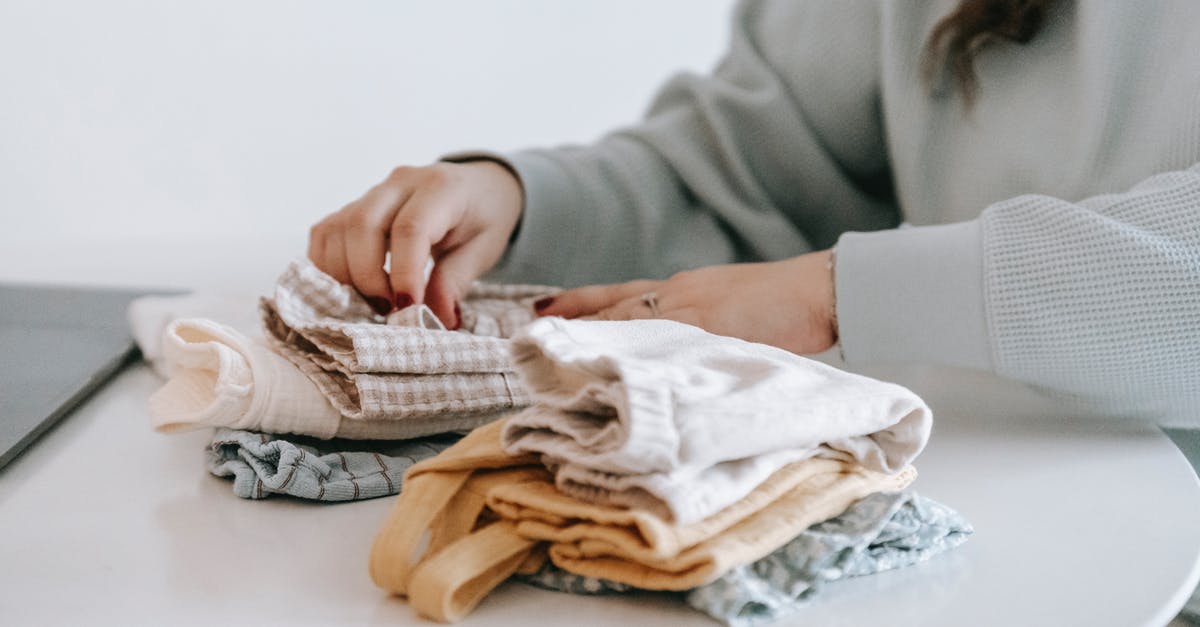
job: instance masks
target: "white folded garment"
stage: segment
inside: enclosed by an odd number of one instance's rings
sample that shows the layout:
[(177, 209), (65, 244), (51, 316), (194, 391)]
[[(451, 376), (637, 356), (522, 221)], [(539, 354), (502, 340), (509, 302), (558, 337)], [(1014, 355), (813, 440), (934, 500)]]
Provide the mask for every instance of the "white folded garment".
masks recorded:
[(171, 321), (184, 318), (205, 318), (220, 321), (224, 325), (238, 331), (248, 337), (261, 336), (257, 305), (258, 297), (252, 294), (198, 292), (178, 295), (145, 296), (134, 299), (128, 307), (127, 316), (132, 336), (144, 359), (164, 378), (170, 376), (162, 359), (161, 339), (164, 330)]
[(852, 374), (774, 347), (710, 334), (696, 327), (664, 320), (610, 322), (543, 318), (513, 337), (512, 351), (519, 376), (536, 403), (507, 421), (502, 438), (508, 453), (538, 452), (554, 471), (559, 490), (591, 501), (646, 508), (682, 525), (697, 521), (740, 499), (785, 464), (815, 455), (854, 461), (871, 470), (893, 473), (905, 468), (922, 450), (931, 431), (932, 413), (919, 397), (900, 386)]
[(152, 423), (157, 430), (167, 432), (209, 427), (221, 427), (278, 433), (303, 433), (326, 438), (334, 437), (341, 417), (315, 386), (294, 366), (261, 343), (215, 321), (199, 318), (185, 318), (169, 322), (164, 330), (160, 344), (162, 359), (170, 375), (166, 383), (149, 398), (149, 406)]
[(158, 431), (168, 432), (209, 427), (224, 427), (272, 433), (289, 433), (327, 438), (337, 437), (360, 439), (401, 439), (472, 428), (494, 420), (499, 413), (448, 414), (423, 421), (347, 419), (337, 411), (314, 383), (289, 361), (266, 346), (261, 339), (252, 339), (231, 328), (211, 320), (196, 318), (175, 320), (168, 323), (161, 338), (162, 361), (170, 374), (166, 383), (149, 398), (149, 411), (153, 425)]
[[(149, 409), (153, 426), (164, 433), (215, 426), (267, 432), (356, 439), (405, 439), (449, 431), (467, 430), (496, 419), (503, 411), (446, 411), (417, 420), (405, 420), (398, 414), (376, 419), (349, 418), (341, 414), (312, 379), (268, 344), (260, 329), (258, 297), (250, 295), (201, 293), (172, 296), (147, 296), (133, 300), (127, 313), (131, 332), (142, 354), (167, 383), (151, 397)], [(445, 330), (425, 305), (415, 305), (388, 316), (388, 325), (430, 330)], [(409, 387), (419, 387), (420, 379), (410, 377)], [(485, 319), (469, 307), (470, 316)]]

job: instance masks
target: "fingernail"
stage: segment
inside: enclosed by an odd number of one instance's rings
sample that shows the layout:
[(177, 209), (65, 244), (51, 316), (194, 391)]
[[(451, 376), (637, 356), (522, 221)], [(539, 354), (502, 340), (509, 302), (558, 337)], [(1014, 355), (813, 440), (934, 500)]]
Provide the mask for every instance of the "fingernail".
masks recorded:
[(456, 303), (454, 308), (455, 314), (455, 321), (453, 326), (450, 330), (457, 330), (461, 328), (462, 322), (462, 317), (460, 305)]
[(372, 309), (381, 315), (387, 315), (392, 310), (392, 303), (386, 298), (375, 296), (365, 298)]
[(539, 312), (549, 307), (554, 302), (555, 298), (550, 296), (539, 299), (534, 304), (535, 310)]
[(413, 301), (412, 297), (407, 294), (401, 293), (396, 295), (395, 306), (398, 309), (403, 309), (412, 305)]

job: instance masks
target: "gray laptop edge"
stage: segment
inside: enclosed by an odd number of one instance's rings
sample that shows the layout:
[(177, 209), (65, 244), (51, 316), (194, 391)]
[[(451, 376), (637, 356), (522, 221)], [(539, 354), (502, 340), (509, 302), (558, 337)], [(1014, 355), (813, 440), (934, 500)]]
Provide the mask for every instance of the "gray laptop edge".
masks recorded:
[(0, 283), (0, 400), (0, 468), (4, 467), (40, 436), (84, 400), (138, 354), (129, 332), (126, 310), (130, 300), (145, 294), (170, 292), (147, 290), (115, 290), (66, 287), (46, 287)]

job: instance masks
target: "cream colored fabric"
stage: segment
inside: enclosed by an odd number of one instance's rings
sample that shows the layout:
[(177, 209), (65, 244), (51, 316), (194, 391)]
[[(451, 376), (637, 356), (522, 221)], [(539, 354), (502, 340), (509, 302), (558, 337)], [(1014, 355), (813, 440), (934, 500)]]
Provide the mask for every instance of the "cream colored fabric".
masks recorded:
[(891, 475), (867, 470), (848, 462), (812, 458), (786, 465), (740, 500), (700, 521), (687, 525), (673, 525), (646, 511), (588, 504), (561, 493), (548, 483), (499, 486), (488, 494), (488, 505), (502, 517), (518, 521), (515, 532), (524, 537), (552, 542), (548, 552), (553, 562), (564, 570), (624, 583), (643, 589), (685, 590), (709, 583), (733, 568), (765, 557), (813, 524), (838, 515), (855, 501), (874, 492), (903, 490), (916, 477), (911, 466)]
[(853, 501), (872, 492), (903, 489), (916, 475), (910, 467), (889, 476), (839, 460), (809, 459), (784, 467), (751, 494), (710, 518), (688, 526), (673, 525), (648, 512), (587, 503), (555, 491), (551, 477), (533, 455), (509, 456), (500, 445), (503, 420), (481, 427), (438, 456), (415, 465), (406, 476), (400, 497), (378, 534), (371, 552), (370, 569), (375, 584), (395, 594), (407, 594), (415, 610), (435, 620), (457, 621), (509, 574), (538, 565), (540, 543), (549, 541), (549, 558), (566, 570), (653, 589), (683, 590), (707, 583), (734, 567), (751, 562), (772, 552), (812, 524), (838, 514)]
[(173, 321), (186, 318), (202, 318), (219, 321), (223, 325), (239, 332), (249, 338), (257, 339), (261, 335), (259, 318), (255, 306), (257, 295), (231, 293), (198, 292), (176, 295), (150, 295), (137, 298), (130, 303), (126, 313), (132, 336), (143, 357), (163, 379), (170, 375), (163, 358), (162, 339), (164, 329)]
[(389, 325), (350, 287), (340, 284), (304, 259), (291, 263), (278, 281), (273, 297), (261, 300), (261, 314), (270, 345), (307, 375), (342, 415), (355, 419), (391, 419), (421, 420), (450, 413), (501, 411), (528, 404), (528, 397), (511, 370), (508, 341), (503, 338), (534, 317), (531, 302), (555, 289), (532, 286), (493, 286), (477, 284), (461, 305), (463, 322), (461, 331), (446, 331), (424, 306), (416, 305), (391, 316)]
[(337, 437), (360, 439), (401, 439), (441, 432), (468, 429), (497, 418), (498, 414), (447, 415), (419, 422), (396, 420), (352, 420), (343, 417), (312, 382), (291, 363), (261, 343), (229, 327), (208, 319), (181, 319), (168, 323), (161, 337), (162, 362), (169, 376), (165, 384), (149, 398), (149, 412), (155, 430), (170, 432), (209, 427), (227, 427), (272, 433), (290, 433), (327, 438)]
[(167, 325), (161, 340), (162, 359), (171, 375), (166, 383), (149, 398), (151, 422), (158, 431), (168, 432), (218, 426), (278, 433), (302, 433), (327, 438), (335, 436), (340, 417), (308, 379), (288, 362), (257, 342), (228, 327), (213, 321), (199, 318), (176, 320)]
[(529, 325), (513, 338), (514, 365), (537, 403), (506, 421), (502, 440), (509, 453), (538, 452), (555, 472), (558, 489), (587, 501), (642, 508), (682, 524), (698, 521), (740, 499), (784, 465), (813, 456), (847, 461), (890, 474), (910, 464), (923, 448), (931, 430), (932, 414), (920, 397), (900, 386), (860, 376), (766, 345), (710, 334), (696, 327), (666, 320), (609, 322), (543, 318)]

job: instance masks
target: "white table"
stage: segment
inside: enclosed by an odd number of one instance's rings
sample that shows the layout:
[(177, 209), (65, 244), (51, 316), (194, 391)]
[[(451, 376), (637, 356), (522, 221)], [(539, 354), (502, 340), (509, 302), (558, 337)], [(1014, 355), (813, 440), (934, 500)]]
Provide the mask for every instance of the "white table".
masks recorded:
[[(474, 146), (502, 149), (587, 139), (636, 117), (655, 87), (675, 68), (707, 69), (725, 44), (725, 0), (638, 3), (635, 21), (608, 2), (327, 3), (295, 2), (66, 3), (0, 2), (0, 76), (7, 80), (1, 118), (0, 280), (222, 288), (260, 293), (290, 258), (304, 252), (307, 226), (356, 196), (397, 164), (423, 162), (448, 150)], [(418, 622), (405, 604), (376, 590), (367, 576), (366, 552), (391, 499), (339, 505), (240, 500), (202, 468), (205, 433), (164, 436), (149, 431), (143, 401), (159, 383), (144, 366), (126, 372), (0, 473), (0, 625), (399, 624)], [(1015, 390), (964, 376), (902, 371), (897, 378), (929, 399), (939, 416), (934, 439), (920, 461), (917, 489), (964, 512), (978, 531), (962, 548), (921, 566), (829, 587), (796, 621), (819, 625), (1143, 625), (1169, 621), (1196, 580), (1200, 537), (1200, 486), (1180, 454), (1155, 428), (1067, 418)], [(642, 624), (709, 621), (661, 596), (582, 599), (509, 584), (486, 600), (465, 624)], [(662, 38), (686, 19), (686, 37)], [(502, 94), (481, 107), (479, 93)]]
[[(206, 475), (201, 460), (207, 432), (167, 436), (150, 432), (143, 402), (160, 382), (148, 367), (132, 366), (0, 474), (0, 623), (8, 625), (422, 624), (402, 600), (388, 597), (373, 586), (365, 568), (370, 542), (392, 499), (322, 506), (293, 500), (248, 501), (234, 497), (228, 482)], [(918, 490), (962, 511), (978, 530), (960, 549), (918, 566), (830, 586), (792, 622), (814, 625), (1161, 625), (1172, 619), (1200, 575), (1200, 484), (1181, 454), (1156, 428), (1140, 424), (1056, 417), (1019, 389), (969, 374), (906, 370), (898, 378), (928, 398), (938, 414), (934, 437), (919, 461)], [(709, 624), (707, 619), (665, 596), (582, 598), (509, 584), (494, 592), (463, 625), (586, 624), (590, 625)]]

